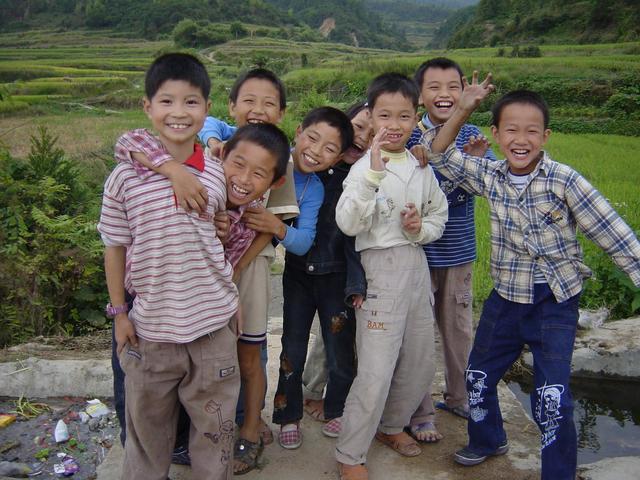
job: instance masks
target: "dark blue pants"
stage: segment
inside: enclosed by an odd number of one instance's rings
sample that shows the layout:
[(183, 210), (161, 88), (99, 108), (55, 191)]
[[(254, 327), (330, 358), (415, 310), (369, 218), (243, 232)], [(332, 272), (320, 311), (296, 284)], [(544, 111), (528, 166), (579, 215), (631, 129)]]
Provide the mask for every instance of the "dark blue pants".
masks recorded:
[(344, 304), (344, 290), (346, 283), (346, 273), (334, 273), (322, 275), (310, 275), (299, 269), (285, 265), (283, 276), (283, 321), (282, 352), (280, 358), (279, 380), (274, 402), (273, 422), (281, 425), (299, 421), (303, 415), (302, 375), (305, 363), (311, 327), (316, 311), (319, 317), (327, 358), (328, 376), (324, 406), (325, 417), (329, 419), (342, 416), (345, 401), (355, 374), (355, 355), (354, 351), (355, 331), (355, 316), (353, 310)]
[(569, 387), (571, 361), (577, 324), (579, 294), (559, 304), (547, 284), (535, 284), (534, 289), (534, 304), (521, 304), (505, 300), (494, 289), (485, 303), (469, 360), (466, 376), (470, 410), (470, 416), (468, 424), (469, 448), (474, 452), (481, 455), (493, 453), (506, 439), (497, 394), (497, 384), (508, 369), (520, 355), (525, 344), (529, 345), (534, 361), (534, 389), (531, 395), (531, 408), (533, 417), (541, 431), (542, 480), (574, 480), (576, 475), (577, 453), (577, 438), (573, 418), (573, 403)]

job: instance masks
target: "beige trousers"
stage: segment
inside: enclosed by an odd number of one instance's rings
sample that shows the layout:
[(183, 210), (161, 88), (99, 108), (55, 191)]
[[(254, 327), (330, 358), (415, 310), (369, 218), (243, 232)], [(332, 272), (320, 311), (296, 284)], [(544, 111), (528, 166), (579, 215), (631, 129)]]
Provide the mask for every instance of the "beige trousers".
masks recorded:
[(430, 292), (429, 271), (424, 253), (421, 247), (406, 245), (380, 250), (369, 249), (362, 252), (361, 259), (368, 282), (367, 298), (361, 309), (356, 311), (356, 344), (358, 359), (358, 371), (346, 401), (342, 429), (336, 445), (336, 458), (339, 462), (352, 465), (364, 463), (371, 442), (377, 430), (390, 434), (400, 433), (409, 422), (411, 416), (418, 406), (434, 377), (434, 338), (431, 296), (423, 292)]
[[(436, 322), (442, 342), (445, 370), (445, 382), (444, 401), (449, 408), (460, 407), (467, 409), (468, 405), (466, 388), (465, 371), (473, 339), (472, 320), (472, 262), (462, 265), (444, 268), (432, 268), (430, 272), (431, 280), (431, 286), (435, 301), (434, 309)], [(435, 414), (432, 396), (432, 389), (430, 385), (423, 400), (411, 419), (411, 425), (434, 421)]]
[(189, 443), (192, 466), (192, 477), (201, 480), (228, 480), (232, 478), (234, 419), (240, 383), (236, 346), (237, 338), (228, 325), (221, 329), (185, 344), (150, 342), (140, 338), (138, 349), (126, 344), (119, 356), (120, 363), (125, 373), (127, 439), (125, 443), (125, 455), (122, 480), (167, 480), (175, 439), (179, 406), (180, 402), (185, 407), (191, 420)]

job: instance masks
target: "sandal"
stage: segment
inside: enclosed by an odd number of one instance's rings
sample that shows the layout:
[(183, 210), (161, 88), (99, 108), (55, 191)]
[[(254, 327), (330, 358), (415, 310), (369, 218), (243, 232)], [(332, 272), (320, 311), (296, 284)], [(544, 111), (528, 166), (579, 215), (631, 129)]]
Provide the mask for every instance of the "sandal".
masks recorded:
[(274, 437), (273, 433), (271, 429), (261, 417), (261, 424), (259, 427), (258, 432), (262, 441), (264, 446), (268, 445), (274, 442)]
[(314, 400), (306, 399), (304, 405), (304, 411), (315, 420), (321, 422), (327, 422), (328, 420), (324, 417), (323, 400)]
[[(234, 475), (240, 475), (245, 474), (257, 468), (258, 466), (258, 459), (263, 450), (263, 444), (261, 438), (256, 443), (243, 438), (236, 439), (234, 446)], [(240, 462), (245, 465), (236, 470), (236, 466), (235, 462)]]
[(338, 462), (338, 471), (340, 480), (368, 480), (368, 472), (367, 468), (364, 464), (354, 465), (349, 465)]
[(448, 412), (465, 419), (469, 419), (469, 411), (462, 406), (450, 407), (444, 402), (439, 401), (435, 403), (435, 408)]
[(425, 422), (418, 424), (409, 426), (410, 433), (413, 438), (419, 442), (426, 443), (436, 443), (444, 437), (440, 433), (435, 426), (434, 422)]
[(395, 451), (403, 456), (412, 457), (420, 455), (422, 451), (417, 442), (410, 436), (404, 432), (396, 434), (388, 434), (378, 431), (375, 436), (376, 439), (382, 443), (388, 446)]

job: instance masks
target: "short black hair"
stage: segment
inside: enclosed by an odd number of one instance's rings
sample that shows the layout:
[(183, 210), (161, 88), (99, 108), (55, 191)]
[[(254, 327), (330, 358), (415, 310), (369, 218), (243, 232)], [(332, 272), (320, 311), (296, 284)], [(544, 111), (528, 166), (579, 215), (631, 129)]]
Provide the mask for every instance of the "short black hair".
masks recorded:
[(313, 109), (303, 119), (301, 126), (303, 130), (311, 125), (321, 123), (325, 123), (337, 129), (340, 135), (341, 141), (341, 146), (340, 153), (344, 152), (353, 144), (354, 138), (354, 134), (353, 127), (349, 118), (345, 113), (333, 107), (326, 106)]
[(176, 52), (164, 54), (156, 58), (149, 67), (146, 73), (145, 80), (145, 94), (148, 99), (151, 100), (163, 83), (169, 80), (182, 80), (187, 82), (193, 86), (199, 88), (204, 98), (208, 99), (211, 87), (211, 82), (208, 74), (202, 62), (194, 56), (189, 54)]
[(385, 73), (373, 79), (368, 88), (367, 93), (367, 101), (369, 109), (373, 109), (379, 96), (386, 93), (399, 93), (412, 102), (414, 109), (417, 109), (419, 100), (419, 91), (415, 82), (403, 74), (397, 73)]
[(284, 85), (277, 75), (271, 71), (263, 68), (256, 68), (246, 72), (237, 78), (230, 91), (229, 98), (231, 102), (236, 103), (240, 89), (245, 82), (251, 79), (257, 79), (270, 81), (277, 90), (279, 94), (279, 102), (280, 110), (284, 110), (286, 107), (286, 94)]
[(414, 81), (421, 90), (423, 85), (425, 72), (430, 68), (434, 68), (444, 70), (453, 69), (458, 72), (460, 79), (461, 85), (464, 85), (462, 81), (464, 74), (459, 64), (449, 58), (443, 57), (435, 57), (424, 62), (419, 66), (414, 76)]
[(223, 159), (242, 141), (253, 143), (262, 147), (276, 157), (276, 165), (272, 184), (285, 175), (290, 156), (290, 151), (289, 142), (286, 136), (279, 128), (274, 125), (265, 123), (259, 124), (248, 124), (237, 129), (233, 136), (229, 140), (224, 147)]
[(364, 101), (363, 101), (356, 103), (347, 108), (345, 112), (348, 118), (352, 120), (354, 118), (362, 111), (367, 108), (368, 104)]
[(536, 92), (522, 89), (509, 92), (504, 95), (497, 100), (492, 109), (492, 125), (498, 127), (503, 109), (507, 106), (513, 104), (524, 104), (531, 105), (539, 109), (543, 115), (544, 123), (544, 129), (548, 128), (550, 116), (548, 105), (542, 96)]

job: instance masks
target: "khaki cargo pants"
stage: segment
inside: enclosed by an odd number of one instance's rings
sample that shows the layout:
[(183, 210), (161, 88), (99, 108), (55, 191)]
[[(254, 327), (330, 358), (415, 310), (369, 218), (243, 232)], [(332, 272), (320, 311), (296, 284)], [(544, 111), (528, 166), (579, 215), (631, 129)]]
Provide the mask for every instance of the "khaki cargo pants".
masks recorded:
[(339, 462), (352, 465), (364, 463), (371, 442), (377, 430), (391, 435), (402, 432), (421, 401), (434, 376), (434, 322), (430, 297), (424, 293), (430, 291), (429, 270), (423, 250), (418, 246), (405, 245), (386, 249), (375, 250), (369, 249), (361, 252), (361, 259), (367, 278), (367, 298), (361, 309), (356, 311), (356, 344), (358, 360), (357, 374), (346, 401), (342, 429), (336, 445), (336, 458)]
[(127, 435), (125, 445), (125, 455), (122, 480), (167, 480), (176, 433), (179, 402), (184, 406), (191, 419), (189, 444), (192, 466), (192, 478), (200, 480), (231, 480), (233, 471), (233, 451), (234, 419), (240, 383), (236, 346), (237, 337), (228, 325), (216, 331), (185, 344), (149, 342), (139, 338), (138, 349), (126, 344), (119, 356), (120, 363), (125, 373)]

